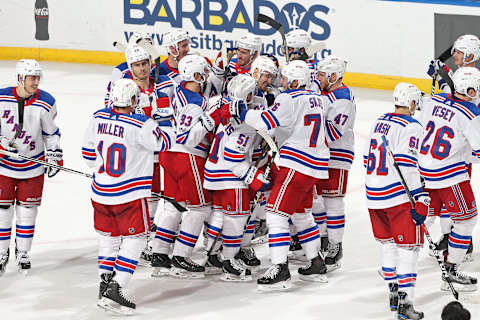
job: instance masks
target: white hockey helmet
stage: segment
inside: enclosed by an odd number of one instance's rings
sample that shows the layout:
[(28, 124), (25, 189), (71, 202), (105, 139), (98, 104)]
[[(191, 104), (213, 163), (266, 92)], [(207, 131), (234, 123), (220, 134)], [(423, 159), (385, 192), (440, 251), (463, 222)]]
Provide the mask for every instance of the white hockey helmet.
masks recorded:
[[(193, 81), (202, 84), (206, 81), (207, 77), (210, 67), (205, 58), (201, 56), (194, 54), (190, 54), (181, 59), (178, 65), (178, 69), (181, 76), (183, 80), (188, 81)], [(195, 78), (195, 74), (201, 74), (202, 80), (198, 82)]]
[(307, 63), (301, 60), (293, 60), (288, 63), (281, 71), (282, 76), (287, 77), (289, 87), (293, 81), (296, 80), (298, 81), (298, 87), (305, 86), (310, 83), (310, 70)]
[[(455, 91), (463, 95), (465, 95), (475, 100), (480, 96), (480, 72), (477, 68), (473, 67), (462, 67), (457, 69), (452, 77), (453, 84), (454, 82)], [(470, 96), (467, 91), (472, 88), (476, 91), (475, 96)]]
[(247, 100), (247, 98), (250, 93), (252, 94), (252, 98), (255, 93), (256, 87), (256, 80), (251, 76), (247, 74), (239, 74), (230, 80), (227, 86), (227, 90), (228, 96), (232, 99), (237, 99), (242, 100), (248, 104), (254, 99), (251, 99), (249, 103)]
[(393, 94), (393, 99), (394, 105), (402, 107), (406, 107), (410, 109), (412, 100), (418, 110), (420, 103), (423, 93), (414, 85), (409, 83), (401, 82), (396, 85)]
[(271, 73), (274, 77), (277, 73), (278, 69), (274, 61), (268, 57), (263, 55), (261, 55), (256, 58), (253, 62), (250, 69), (250, 73), (253, 77), (254, 72), (258, 69), (258, 76), (259, 76), (265, 72)]
[(480, 57), (480, 41), (478, 37), (474, 35), (462, 35), (455, 41), (451, 51), (452, 56), (455, 50), (464, 53), (464, 64), (469, 55), (473, 54), (473, 59), (468, 63), (477, 61)]
[(110, 99), (113, 105), (117, 107), (125, 107), (132, 106), (132, 97), (135, 97), (135, 101), (138, 101), (139, 90), (138, 86), (134, 81), (130, 79), (122, 78), (123, 79), (116, 80), (113, 84), (112, 90), (111, 92)]
[(163, 34), (163, 37), (162, 44), (166, 49), (167, 53), (172, 55), (176, 57), (179, 54), (173, 54), (170, 49), (171, 45), (178, 53), (178, 43), (185, 40), (190, 40), (189, 34), (186, 30), (178, 29), (180, 30), (175, 30), (169, 31)]
[(128, 67), (132, 74), (132, 76), (134, 76), (131, 65), (136, 62), (144, 60), (148, 60), (151, 67), (152, 62), (151, 61), (151, 57), (147, 51), (142, 47), (136, 44), (132, 44), (134, 45), (129, 45), (126, 49), (125, 54)]
[(260, 52), (262, 44), (261, 39), (261, 38), (252, 34), (246, 34), (241, 36), (236, 42), (235, 46), (238, 48), (242, 48), (247, 50), (250, 51), (250, 55), (254, 55), (256, 51), (257, 52)]
[(326, 74), (326, 77), (330, 84), (330, 79), (334, 73), (337, 75), (337, 81), (339, 78), (343, 78), (346, 69), (347, 63), (348, 62), (338, 57), (330, 55), (317, 63), (316, 67), (316, 71), (318, 72), (322, 72)]
[(140, 40), (145, 39), (151, 42), (152, 42), (152, 39), (150, 35), (146, 32), (133, 32), (128, 41), (128, 45), (137, 44)]
[(308, 32), (302, 29), (296, 29), (292, 30), (286, 34), (286, 39), (287, 47), (292, 48), (296, 51), (303, 48), (305, 49), (309, 47), (310, 47), (312, 40)]
[(16, 71), (17, 81), (24, 81), (26, 75), (27, 76), (39, 76), (41, 79), (43, 74), (41, 68), (39, 64), (36, 60), (30, 59), (22, 59), (17, 62), (16, 67)]

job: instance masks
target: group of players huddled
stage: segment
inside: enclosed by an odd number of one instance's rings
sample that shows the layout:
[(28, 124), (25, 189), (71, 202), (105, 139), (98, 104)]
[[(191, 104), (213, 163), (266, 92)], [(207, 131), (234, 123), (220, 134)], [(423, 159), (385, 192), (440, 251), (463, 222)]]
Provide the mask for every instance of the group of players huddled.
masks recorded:
[[(276, 57), (261, 53), (261, 38), (250, 34), (241, 35), (234, 48), (220, 53), (214, 60), (189, 52), (189, 34), (181, 29), (164, 33), (162, 44), (169, 55), (160, 65), (154, 65), (151, 55), (151, 41), (147, 33), (133, 33), (125, 50), (126, 61), (115, 68), (107, 88), (105, 107), (93, 114), (85, 134), (82, 150), (83, 159), (94, 171), (91, 196), (99, 247), (98, 262), (100, 281), (98, 306), (116, 312), (130, 314), (136, 306), (123, 293), (138, 264), (151, 266), (153, 277), (201, 278), (220, 273), (223, 281), (252, 281), (252, 270), (261, 264), (251, 243), (268, 242), (272, 265), (256, 279), (260, 291), (288, 290), (291, 286), (288, 261), (294, 259), (307, 262), (297, 270), (301, 280), (327, 283), (327, 273), (338, 269), (343, 255), (342, 243), (345, 223), (345, 196), (349, 172), (354, 158), (354, 128), (356, 109), (353, 93), (343, 82), (347, 61), (332, 55), (318, 61), (306, 54), (312, 40), (306, 31), (295, 29), (286, 35), (287, 64), (281, 68)], [(480, 157), (480, 94), (480, 72), (473, 66), (480, 56), (480, 41), (475, 36), (461, 36), (451, 50), (460, 69), (451, 74), (455, 91), (427, 97), (413, 84), (399, 83), (394, 90), (394, 111), (379, 117), (372, 127), (363, 158), (366, 171), (366, 196), (374, 235), (382, 249), (382, 269), (389, 293), (390, 309), (398, 313), (398, 319), (422, 319), (424, 314), (413, 309), (417, 257), (423, 242), (422, 225), (429, 214), (429, 226), (435, 215), (450, 216), (447, 233), (436, 247), (445, 249), (445, 266), (454, 285), (465, 290), (476, 290), (476, 279), (457, 271), (470, 245), (477, 212), (467, 170), (474, 157)], [(17, 63), (17, 86), (0, 90), (0, 183), (0, 273), (4, 273), (8, 260), (13, 215), (16, 211), (16, 260), (19, 271), (30, 269), (29, 255), (43, 184), (43, 165), (24, 158), (18, 159), (18, 154), (45, 161), (49, 176), (54, 176), (63, 164), (59, 130), (54, 121), (56, 114), (55, 98), (38, 88), (42, 70), (36, 61), (24, 59)], [(205, 260), (200, 264), (190, 258), (202, 232), (206, 249)], [(412, 205), (388, 155), (390, 149), (416, 202)], [(430, 63), (428, 74), (436, 78), (444, 64), (436, 60)], [(163, 211), (156, 212), (161, 198), (164, 202)], [(419, 119), (412, 118), (416, 110), (422, 110)]]

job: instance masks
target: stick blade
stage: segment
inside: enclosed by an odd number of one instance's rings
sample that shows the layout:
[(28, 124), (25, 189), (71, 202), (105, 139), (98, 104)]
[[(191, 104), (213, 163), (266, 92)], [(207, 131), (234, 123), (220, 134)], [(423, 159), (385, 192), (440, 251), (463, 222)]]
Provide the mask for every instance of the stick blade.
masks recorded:
[(260, 13), (258, 13), (255, 17), (255, 19), (256, 21), (270, 25), (272, 27), (277, 30), (283, 30), (283, 26), (272, 18)]

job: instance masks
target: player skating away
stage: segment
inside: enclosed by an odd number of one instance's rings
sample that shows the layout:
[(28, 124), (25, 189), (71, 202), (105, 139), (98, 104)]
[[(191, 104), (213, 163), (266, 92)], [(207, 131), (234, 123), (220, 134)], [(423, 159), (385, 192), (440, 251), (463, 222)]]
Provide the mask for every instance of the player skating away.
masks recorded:
[(269, 130), (274, 129), (274, 135), (279, 146), (280, 157), (277, 164), (280, 169), (277, 176), (274, 180), (272, 190), (267, 202), (266, 210), (267, 223), (269, 230), (269, 246), (273, 265), (266, 272), (257, 282), (261, 291), (283, 290), (291, 288), (287, 257), (290, 241), (289, 221), (290, 217), (297, 229), (300, 240), (309, 261), (308, 266), (298, 269), (302, 279), (306, 280), (326, 282), (326, 267), (322, 256), (319, 252), (320, 248), (319, 231), (311, 213), (313, 193), (313, 187), (317, 179), (328, 179), (328, 167), (329, 151), (326, 144), (325, 109), (329, 99), (305, 90), (306, 85), (310, 82), (310, 72), (306, 63), (298, 60), (289, 63), (282, 71), (282, 84), (284, 91), (278, 95), (272, 108), (265, 110), (248, 110), (230, 105), (230, 114), (238, 117), (247, 124), (258, 130)]
[[(176, 142), (171, 151), (163, 155), (162, 163), (165, 167), (165, 196), (172, 198), (188, 207), (189, 212), (182, 216), (171, 203), (166, 202), (164, 212), (158, 217), (156, 236), (152, 243), (153, 255), (152, 264), (154, 268), (153, 275), (157, 276), (167, 271), (174, 276), (195, 278), (204, 276), (204, 267), (194, 262), (190, 257), (197, 240), (206, 216), (211, 212), (211, 194), (203, 188), (203, 170), (211, 142), (208, 137), (219, 123), (219, 117), (220, 110), (208, 110), (207, 99), (201, 94), (209, 73), (209, 67), (204, 58), (196, 55), (188, 55), (181, 60), (178, 68), (183, 80), (176, 89), (171, 105), (174, 110), (177, 133)], [(171, 244), (173, 244), (180, 220), (182, 221), (179, 233), (174, 246), (172, 260), (168, 256)]]
[(132, 114), (138, 100), (139, 89), (137, 84), (129, 79), (119, 79), (114, 84), (111, 97), (113, 108), (105, 108), (94, 113), (85, 133), (82, 154), (87, 164), (95, 170), (91, 190), (92, 205), (94, 210), (94, 227), (98, 234), (99, 253), (98, 260), (100, 281), (98, 306), (119, 313), (132, 313), (136, 306), (124, 296), (123, 291), (128, 284), (135, 270), (141, 253), (146, 244), (147, 235), (150, 229), (147, 200), (151, 195), (154, 156), (153, 151), (162, 152), (170, 148), (175, 138), (174, 130), (171, 126), (161, 127), (153, 120), (144, 115)]
[(179, 71), (178, 66), (179, 62), (189, 53), (190, 49), (190, 38), (188, 32), (181, 29), (169, 31), (163, 34), (163, 40), (162, 44), (165, 48), (168, 54), (167, 59), (162, 62), (159, 66), (159, 74), (168, 76), (173, 80), (178, 83), (183, 80), (179, 75)]
[[(48, 93), (38, 88), (42, 77), (42, 69), (36, 60), (24, 59), (17, 62), (16, 67), (16, 75), (17, 87), (0, 88), (0, 149), (56, 164), (63, 165), (62, 152), (60, 145), (60, 131), (54, 120), (57, 114), (56, 100)], [(58, 173), (58, 169), (48, 168), (46, 173), (41, 165), (25, 160), (21, 160), (0, 154), (0, 275), (4, 274), (9, 258), (9, 249), (14, 213), (16, 217), (15, 255), (18, 271), (26, 274), (31, 267), (31, 262), (28, 253), (31, 248), (34, 235), (35, 223), (42, 197), (44, 178), (44, 172), (51, 178)]]
[[(389, 293), (390, 303), (390, 309), (398, 312), (397, 319), (423, 319), (423, 313), (414, 310), (413, 305), (417, 272), (417, 262), (419, 251), (423, 243), (423, 233), (420, 228), (428, 213), (428, 204), (430, 200), (427, 193), (423, 191), (420, 175), (417, 166), (417, 161), (422, 133), (422, 125), (412, 117), (422, 97), (421, 91), (413, 85), (405, 83), (399, 83), (395, 88), (393, 95), (395, 111), (381, 116), (375, 121), (371, 128), (363, 157), (366, 170), (366, 197), (374, 236), (381, 246), (381, 257), (382, 269)], [(382, 139), (383, 135), (387, 139), (395, 158), (416, 201), (415, 207), (413, 210), (397, 173), (387, 158), (387, 151)]]
[[(453, 74), (452, 78), (455, 88), (455, 94), (442, 93), (425, 100), (422, 105), (420, 121), (424, 127), (424, 138), (420, 146), (419, 167), (432, 201), (431, 206), (435, 212), (439, 212), (443, 204), (453, 220), (453, 227), (449, 237), (448, 248), (448, 254), (446, 258), (446, 268), (455, 287), (462, 291), (471, 291), (476, 290), (477, 279), (459, 272), (458, 267), (465, 255), (471, 241), (472, 232), (477, 220), (477, 209), (467, 170), (466, 163), (473, 151), (474, 156), (480, 159), (480, 110), (474, 102), (480, 95), (480, 72), (477, 68), (469, 67), (461, 67)], [(447, 282), (443, 281), (442, 290), (448, 290)]]
[[(475, 67), (476, 62), (480, 57), (480, 41), (476, 35), (462, 35), (455, 41), (451, 52), (454, 58), (454, 62), (457, 67)], [(446, 250), (448, 246), (448, 241), (453, 222), (444, 206), (439, 212), (435, 212), (431, 211), (425, 225), (430, 226), (432, 225), (436, 216), (440, 216), (440, 223), (442, 234), (442, 236), (436, 244), (437, 250)], [(430, 63), (429, 68), (427, 72), (429, 76), (434, 77), (438, 80), (439, 88), (446, 93), (451, 93), (451, 89), (438, 73), (440, 68), (444, 68), (448, 75), (451, 77), (453, 73), (444, 63), (438, 60), (432, 60)], [(472, 240), (468, 249), (465, 259), (470, 261), (473, 250), (473, 240)], [(471, 162), (477, 162), (475, 158), (472, 158), (468, 163), (468, 170), (470, 177), (472, 168)], [(472, 102), (478, 105), (480, 102), (478, 98)]]
[(345, 223), (345, 207), (344, 198), (346, 191), (348, 179), (348, 174), (354, 158), (354, 135), (353, 131), (356, 115), (356, 106), (353, 94), (350, 89), (343, 83), (343, 79), (347, 62), (341, 58), (330, 56), (317, 63), (317, 78), (321, 91), (330, 101), (327, 111), (327, 119), (336, 125), (337, 132), (331, 125), (326, 132), (330, 135), (340, 135), (340, 137), (329, 144), (330, 151), (329, 170), (329, 180), (321, 180), (315, 185), (318, 196), (313, 199), (313, 213), (315, 220), (319, 226), (324, 247), (326, 243), (323, 238), (328, 235), (328, 252), (325, 258), (325, 262), (330, 272), (340, 266), (339, 262), (343, 255), (342, 243)]
[[(205, 188), (213, 191), (213, 208), (214, 212), (210, 221), (208, 233), (210, 237), (206, 247), (211, 248), (214, 242), (215, 232), (221, 232), (221, 238), (223, 242), (222, 256), (223, 260), (223, 281), (252, 281), (251, 270), (246, 268), (238, 258), (245, 233), (245, 227), (251, 212), (250, 202), (256, 192), (268, 186), (269, 182), (263, 171), (255, 166), (253, 158), (254, 147), (260, 143), (262, 137), (257, 134), (255, 129), (234, 118), (225, 125), (219, 125), (204, 171), (205, 178), (204, 183)], [(250, 109), (255, 107), (253, 100), (256, 89), (256, 81), (250, 75), (242, 74), (234, 77), (228, 84), (228, 98), (221, 98), (226, 103), (235, 103), (244, 104)], [(212, 250), (213, 255), (218, 253)]]

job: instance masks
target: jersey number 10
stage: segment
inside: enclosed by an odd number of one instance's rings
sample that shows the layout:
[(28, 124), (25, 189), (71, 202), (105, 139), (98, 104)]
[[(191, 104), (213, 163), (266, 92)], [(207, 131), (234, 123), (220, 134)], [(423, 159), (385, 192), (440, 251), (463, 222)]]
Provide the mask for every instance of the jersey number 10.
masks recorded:
[(101, 157), (102, 157), (103, 163), (98, 172), (101, 174), (105, 172), (109, 175), (113, 177), (119, 177), (125, 172), (126, 152), (126, 147), (122, 144), (114, 143), (108, 147), (106, 154), (106, 159), (104, 158), (103, 153), (103, 144), (104, 144), (103, 140), (98, 143), (97, 149)]

